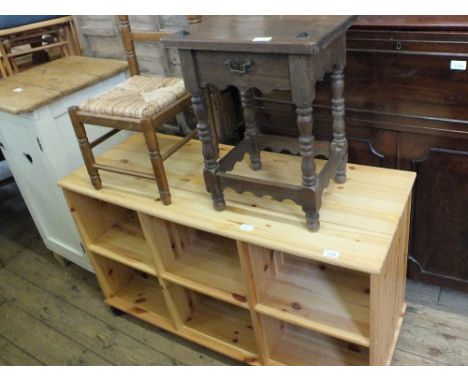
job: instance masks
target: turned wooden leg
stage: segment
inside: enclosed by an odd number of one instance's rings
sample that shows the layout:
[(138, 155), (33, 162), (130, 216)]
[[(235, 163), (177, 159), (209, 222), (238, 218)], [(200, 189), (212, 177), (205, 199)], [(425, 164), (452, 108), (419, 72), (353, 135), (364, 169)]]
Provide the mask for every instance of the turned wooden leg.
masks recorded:
[(79, 145), (84, 161), (86, 168), (91, 180), (91, 182), (96, 189), (102, 189), (102, 182), (97, 169), (93, 165), (95, 164), (95, 160), (93, 152), (88, 140), (85, 128), (83, 123), (79, 119), (77, 114), (78, 110), (77, 106), (68, 108), (69, 114)]
[(161, 199), (165, 205), (169, 205), (171, 202), (171, 197), (168, 183), (163, 163), (162, 157), (160, 153), (158, 141), (155, 133), (150, 119), (143, 121), (143, 131), (148, 151), (159, 192)]
[(218, 154), (217, 144), (212, 141), (212, 135), (207, 116), (207, 112), (203, 90), (201, 88), (196, 92), (192, 92), (192, 103), (195, 115), (198, 121), (197, 125), (199, 138), (202, 143), (202, 151), (204, 158), (204, 178), (207, 191), (211, 193), (214, 207), (216, 210), (221, 211), (225, 209), (225, 202), (222, 188), (219, 180), (217, 177), (217, 173), (219, 169), (219, 164), (217, 161)]
[(331, 77), (332, 95), (333, 93), (332, 102), (333, 130), (333, 138), (332, 145), (341, 151), (341, 158), (335, 176), (335, 182), (340, 184), (346, 181), (347, 146), (345, 130), (345, 122), (344, 118), (345, 112), (345, 101), (343, 97), (344, 87), (344, 74), (342, 68), (337, 68), (332, 73)]
[(260, 135), (260, 132), (257, 126), (255, 118), (254, 103), (253, 91), (250, 89), (248, 90), (241, 90), (241, 99), (243, 110), (245, 126), (246, 126), (245, 133), (245, 139), (251, 141), (249, 152), (250, 160), (251, 164), (250, 165), (253, 170), (258, 170), (261, 168), (260, 151), (258, 144), (258, 139)]
[(300, 133), (299, 140), (300, 153), (302, 157), (302, 163), (301, 167), (302, 173), (302, 194), (304, 195), (302, 207), (306, 215), (307, 227), (311, 230), (316, 232), (319, 228), (319, 215), (316, 209), (316, 190), (318, 182), (314, 157), (314, 137), (312, 133), (313, 124), (312, 111), (312, 107), (310, 106), (296, 106), (297, 122)]

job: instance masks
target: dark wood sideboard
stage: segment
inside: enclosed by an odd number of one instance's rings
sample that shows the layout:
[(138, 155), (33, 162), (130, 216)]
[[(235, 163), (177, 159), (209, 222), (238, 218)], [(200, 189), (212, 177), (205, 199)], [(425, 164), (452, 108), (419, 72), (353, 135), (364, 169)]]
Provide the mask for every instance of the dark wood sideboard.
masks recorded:
[[(364, 16), (347, 32), (347, 62), (345, 76), (346, 117), (349, 148), (349, 162), (391, 168), (417, 171), (417, 177), (414, 191), (408, 267), (409, 277), (468, 292), (468, 70), (450, 70), (451, 60), (468, 61), (468, 16)], [(258, 93), (256, 107), (258, 123), (263, 133), (297, 137), (296, 115), (288, 92)], [(317, 139), (331, 139), (331, 116), (329, 79), (325, 79), (318, 87), (314, 105), (314, 128)]]

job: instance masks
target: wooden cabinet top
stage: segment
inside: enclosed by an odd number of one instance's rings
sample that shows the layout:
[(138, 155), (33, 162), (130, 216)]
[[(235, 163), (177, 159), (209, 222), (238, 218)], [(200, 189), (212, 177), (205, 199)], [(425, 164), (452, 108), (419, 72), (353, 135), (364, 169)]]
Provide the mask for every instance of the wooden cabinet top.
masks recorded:
[(346, 31), (357, 17), (353, 16), (212, 16), (207, 18), (202, 23), (193, 25), (190, 31), (180, 32), (168, 36), (162, 39), (164, 46), (183, 49), (238, 51), (262, 53), (307, 54), (316, 54), (324, 47)]
[(30, 69), (8, 78), (0, 80), (0, 111), (16, 114), (31, 112), (60, 98), (127, 70), (127, 62), (123, 61), (79, 56), (69, 56)]
[(398, 15), (376, 16), (360, 16), (352, 27), (357, 28), (382, 29), (399, 29), (403, 30), (407, 29), (414, 30), (424, 29), (435, 30), (464, 30), (468, 29), (468, 16), (454, 15), (449, 16), (433, 15), (427, 15), (423, 16), (419, 15), (414, 15), (408, 16)]
[[(200, 141), (192, 140), (165, 162), (173, 203), (167, 206), (156, 200), (157, 191), (154, 181), (106, 172), (102, 172), (103, 186), (102, 190), (95, 190), (84, 167), (63, 178), (59, 183), (62, 188), (103, 201), (166, 220), (236, 240), (326, 263), (374, 274), (380, 273), (391, 247), (396, 239), (395, 233), (405, 210), (415, 178), (415, 173), (411, 172), (348, 164), (348, 181), (342, 185), (331, 182), (325, 191), (321, 211), (321, 226), (319, 231), (312, 233), (305, 228), (302, 208), (291, 201), (277, 202), (268, 197), (258, 198), (249, 193), (238, 194), (228, 188), (225, 193), (227, 208), (221, 213), (213, 209), (210, 195), (206, 191), (203, 179), (203, 160)], [(237, 164), (234, 173), (293, 184), (300, 183), (300, 157), (262, 151), (262, 172), (251, 171), (247, 160)], [(151, 173), (151, 168), (142, 134), (137, 134), (97, 158), (97, 162), (142, 172)], [(165, 135), (158, 135), (162, 153), (166, 151), (178, 138)], [(220, 156), (226, 155), (231, 146), (220, 145)], [(319, 171), (326, 162), (317, 160)]]

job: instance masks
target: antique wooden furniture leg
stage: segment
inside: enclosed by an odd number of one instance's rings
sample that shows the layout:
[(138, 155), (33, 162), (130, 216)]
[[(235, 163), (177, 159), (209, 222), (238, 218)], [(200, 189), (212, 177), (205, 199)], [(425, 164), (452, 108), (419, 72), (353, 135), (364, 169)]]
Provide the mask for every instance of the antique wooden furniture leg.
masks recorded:
[(251, 89), (246, 90), (244, 88), (241, 92), (241, 99), (243, 110), (245, 126), (245, 139), (249, 141), (249, 146), (248, 151), (250, 158), (250, 165), (253, 170), (257, 170), (261, 169), (260, 150), (258, 142), (258, 139), (260, 135), (260, 132), (257, 126), (256, 121), (254, 107), (254, 103), (253, 90)]
[(154, 174), (156, 180), (160, 195), (161, 199), (165, 205), (169, 205), (171, 202), (171, 196), (169, 191), (169, 187), (166, 175), (164, 168), (163, 161), (162, 157), (160, 153), (159, 146), (155, 132), (152, 124), (151, 119), (143, 120), (143, 131), (146, 143)]
[(78, 110), (78, 107), (70, 107), (69, 110), (69, 114), (79, 145), (85, 164), (87, 170), (91, 180), (91, 182), (96, 189), (102, 189), (102, 182), (98, 172), (98, 169), (94, 167), (95, 161), (94, 155), (88, 139), (84, 125), (79, 119), (77, 114)]
[(319, 228), (319, 217), (317, 201), (321, 199), (321, 193), (317, 192), (318, 186), (318, 181), (314, 156), (314, 146), (315, 140), (313, 134), (313, 128), (312, 105), (315, 93), (315, 78), (310, 78), (307, 68), (307, 63), (304, 57), (293, 56), (289, 58), (292, 100), (296, 107), (297, 123), (299, 131), (299, 146), (302, 159), (301, 169), (302, 171), (302, 181), (300, 203), (306, 215), (306, 224), (308, 229), (316, 232)]
[(217, 161), (217, 154), (218, 152), (217, 143), (215, 144), (212, 139), (212, 132), (209, 125), (204, 95), (204, 91), (200, 89), (196, 92), (192, 92), (192, 101), (194, 112), (198, 122), (197, 126), (199, 134), (199, 138), (203, 144), (202, 151), (204, 158), (204, 177), (207, 191), (211, 193), (214, 207), (216, 210), (221, 211), (225, 209), (225, 202), (222, 188), (219, 180), (216, 175), (219, 170), (219, 164)]
[[(319, 214), (317, 211), (316, 194), (318, 182), (316, 172), (316, 168), (314, 156), (314, 137), (312, 133), (313, 122), (312, 113), (312, 104), (305, 106), (296, 106), (297, 122), (300, 133), (299, 140), (300, 152), (302, 159), (302, 163), (301, 167), (302, 173), (302, 181), (301, 196), (302, 208), (306, 215), (306, 224), (308, 229), (316, 232), (319, 228)], [(319, 199), (322, 195), (318, 194)]]
[(342, 155), (338, 165), (335, 177), (335, 181), (340, 184), (344, 183), (346, 179), (347, 147), (347, 143), (345, 131), (345, 122), (344, 118), (345, 112), (345, 101), (343, 97), (344, 85), (344, 72), (343, 67), (337, 66), (331, 76), (331, 83), (333, 96), (332, 101), (333, 129), (333, 135), (332, 148), (335, 147), (341, 151)]

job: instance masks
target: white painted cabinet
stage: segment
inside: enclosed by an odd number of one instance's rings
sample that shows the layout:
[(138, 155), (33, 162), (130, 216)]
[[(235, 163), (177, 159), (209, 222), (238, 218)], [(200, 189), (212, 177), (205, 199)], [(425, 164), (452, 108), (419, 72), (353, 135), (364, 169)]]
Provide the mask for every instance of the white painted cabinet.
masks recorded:
[[(77, 105), (85, 98), (98, 93), (124, 80), (127, 76), (126, 72), (120, 72), (110, 77), (62, 97), (31, 112), (16, 114), (0, 111), (0, 147), (8, 163), (12, 173), (45, 244), (50, 250), (87, 269), (92, 269), (83, 250), (78, 234), (62, 193), (56, 182), (70, 172), (84, 165), (67, 111), (69, 106)], [(96, 155), (130, 136), (128, 132), (121, 131), (94, 149)], [(101, 127), (87, 126), (87, 130), (90, 141), (110, 130)]]

